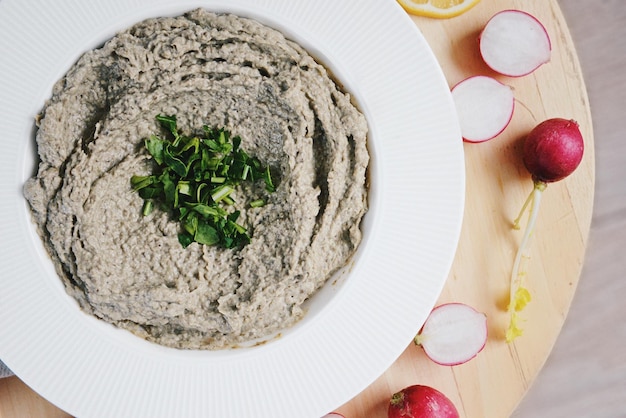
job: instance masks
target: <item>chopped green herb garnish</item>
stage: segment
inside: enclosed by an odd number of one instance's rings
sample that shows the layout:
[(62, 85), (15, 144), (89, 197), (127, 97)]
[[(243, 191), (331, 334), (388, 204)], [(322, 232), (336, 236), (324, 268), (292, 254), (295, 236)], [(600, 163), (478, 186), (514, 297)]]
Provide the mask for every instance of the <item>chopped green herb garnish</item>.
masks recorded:
[[(268, 192), (276, 190), (268, 167), (264, 167), (258, 159), (250, 156), (240, 148), (241, 140), (239, 136), (231, 137), (230, 131), (203, 126), (204, 136), (185, 136), (178, 131), (176, 117), (159, 115), (156, 118), (169, 134), (165, 139), (152, 135), (144, 141), (145, 146), (155, 163), (155, 168), (151, 176), (131, 176), (131, 186), (145, 201), (141, 212), (145, 217), (152, 212), (156, 204), (172, 213), (181, 226), (181, 232), (177, 238), (184, 248), (194, 242), (206, 245), (219, 245), (225, 248), (231, 248), (245, 245), (250, 242), (250, 237), (245, 227), (236, 222), (241, 213), (236, 210), (230, 213), (225, 208), (236, 204), (231, 195), (242, 181), (254, 182), (262, 179)], [(265, 205), (265, 200), (257, 199), (250, 202), (250, 207), (255, 208)]]
[(250, 207), (254, 208), (261, 207), (265, 205), (265, 201), (262, 199), (258, 199), (250, 202)]

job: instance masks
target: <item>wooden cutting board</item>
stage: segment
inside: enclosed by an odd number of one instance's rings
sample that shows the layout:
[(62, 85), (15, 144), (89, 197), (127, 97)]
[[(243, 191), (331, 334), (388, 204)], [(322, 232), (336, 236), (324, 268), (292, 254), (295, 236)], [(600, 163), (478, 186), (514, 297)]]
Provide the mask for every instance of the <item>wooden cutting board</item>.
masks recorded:
[[(563, 325), (580, 276), (591, 221), (594, 186), (594, 145), (589, 103), (578, 59), (565, 21), (556, 0), (484, 0), (464, 15), (446, 20), (412, 17), (413, 21), (429, 42), (451, 86), (471, 75), (491, 75), (515, 89), (516, 109), (511, 124), (497, 139), (479, 144), (464, 144), (467, 180), (465, 209), (462, 232), (455, 260), (439, 302), (464, 302), (485, 313), (488, 317), (489, 339), (483, 351), (467, 364), (451, 367), (436, 365), (425, 356), (419, 347), (410, 344), (402, 355), (387, 371), (360, 394), (337, 410), (348, 418), (385, 418), (389, 399), (394, 392), (412, 384), (425, 384), (443, 391), (455, 404), (464, 418), (501, 418), (509, 416), (527, 391), (547, 358)], [(534, 297), (523, 313), (525, 334), (509, 345), (502, 336), (508, 320), (505, 311), (508, 300), (510, 272), (522, 231), (512, 230), (511, 224), (532, 188), (532, 182), (521, 161), (520, 146), (525, 135), (538, 123), (552, 117), (576, 119), (585, 139), (585, 156), (577, 171), (564, 181), (550, 185), (545, 192), (531, 249), (527, 285)], [(521, 78), (502, 77), (492, 72), (480, 59), (477, 41), (481, 28), (494, 13), (509, 8), (524, 10), (534, 15), (546, 26), (552, 42), (552, 60), (532, 74)], [(64, 417), (68, 416), (32, 391), (16, 377), (0, 380), (0, 417)], [(411, 42), (412, 38), (398, 41)]]
[[(510, 416), (546, 361), (565, 320), (581, 272), (592, 214), (594, 183), (594, 145), (589, 103), (576, 52), (565, 21), (556, 0), (483, 0), (477, 6), (460, 16), (445, 21), (414, 17), (413, 21), (424, 35), (437, 56), (450, 86), (469, 76), (480, 74), (492, 76), (515, 89), (516, 105), (513, 120), (504, 133), (492, 140), (481, 144), (464, 144), (467, 180), (466, 203), (462, 232), (455, 260), (439, 303), (458, 301), (469, 304), (488, 315), (489, 338), (484, 350), (474, 359), (463, 365), (447, 367), (432, 363), (417, 346), (410, 345), (396, 362), (377, 380), (359, 395), (337, 410), (349, 418), (385, 418), (390, 395), (408, 385), (425, 384), (443, 391), (456, 405), (463, 418), (500, 418)], [(544, 194), (532, 243), (527, 282), (533, 298), (522, 314), (525, 333), (509, 345), (504, 341), (503, 334), (507, 323), (506, 308), (512, 264), (523, 232), (512, 230), (511, 225), (532, 188), (532, 182), (522, 163), (521, 144), (524, 137), (539, 122), (552, 117), (576, 119), (585, 140), (585, 157), (575, 173), (563, 181), (549, 185)], [(527, 77), (516, 78), (499, 76), (489, 69), (480, 58), (477, 41), (481, 29), (490, 17), (498, 11), (512, 8), (523, 10), (534, 15), (545, 25), (552, 42), (552, 60)]]

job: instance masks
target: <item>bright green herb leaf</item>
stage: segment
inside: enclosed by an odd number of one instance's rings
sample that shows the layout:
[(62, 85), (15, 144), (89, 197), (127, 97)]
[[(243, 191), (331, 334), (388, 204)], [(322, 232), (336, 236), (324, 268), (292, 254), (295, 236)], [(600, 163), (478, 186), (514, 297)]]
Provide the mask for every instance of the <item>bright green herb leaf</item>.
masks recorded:
[(199, 222), (196, 231), (194, 238), (195, 241), (201, 244), (208, 245), (214, 245), (220, 243), (220, 237), (216, 229), (210, 225), (206, 222)]
[(201, 215), (206, 218), (212, 217), (219, 218), (224, 218), (227, 214), (225, 210), (216, 205), (211, 205), (203, 204), (197, 203), (199, 204), (190, 204), (190, 208), (197, 213)]
[(176, 116), (174, 115), (171, 116), (157, 115), (156, 118), (161, 124), (164, 127), (168, 129), (174, 138), (174, 143), (177, 143), (179, 138), (179, 133), (178, 133)]
[(188, 247), (190, 244), (194, 242), (194, 240), (193, 236), (187, 233), (181, 233), (178, 235), (178, 239), (180, 243), (183, 247), (184, 248)]
[(185, 178), (187, 174), (187, 167), (185, 163), (180, 159), (175, 156), (172, 151), (171, 147), (166, 147), (163, 152), (163, 159), (164, 163), (176, 173), (180, 178)]
[(163, 164), (163, 149), (165, 144), (163, 140), (159, 139), (156, 135), (152, 135), (144, 141), (146, 148), (150, 154), (159, 165)]

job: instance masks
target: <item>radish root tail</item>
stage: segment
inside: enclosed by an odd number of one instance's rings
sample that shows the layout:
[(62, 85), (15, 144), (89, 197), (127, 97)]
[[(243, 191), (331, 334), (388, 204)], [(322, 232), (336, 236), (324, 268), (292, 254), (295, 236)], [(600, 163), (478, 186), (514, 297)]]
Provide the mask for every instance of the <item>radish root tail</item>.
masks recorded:
[(535, 181), (533, 189), (526, 200), (522, 208), (518, 217), (513, 221), (513, 229), (520, 229), (520, 220), (530, 205), (529, 217), (524, 234), (515, 258), (511, 275), (511, 283), (509, 301), (507, 311), (509, 315), (509, 324), (505, 334), (506, 341), (509, 342), (522, 335), (523, 331), (520, 325), (519, 312), (524, 309), (527, 304), (531, 299), (530, 293), (524, 285), (524, 280), (527, 274), (526, 264), (530, 258), (528, 251), (536, 222), (541, 201), (542, 194), (547, 185), (545, 182)]

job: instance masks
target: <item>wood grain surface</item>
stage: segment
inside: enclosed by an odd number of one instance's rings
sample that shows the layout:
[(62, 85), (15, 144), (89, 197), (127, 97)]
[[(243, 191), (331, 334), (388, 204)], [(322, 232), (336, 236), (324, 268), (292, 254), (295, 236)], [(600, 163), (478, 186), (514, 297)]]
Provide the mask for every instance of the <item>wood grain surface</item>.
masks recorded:
[(600, 1), (562, 0), (560, 4), (575, 43), (587, 87), (593, 120), (596, 156), (596, 181), (593, 216), (584, 267), (572, 305), (564, 326), (555, 346), (540, 374), (514, 414), (515, 418), (547, 417), (554, 418), (626, 418), (626, 327), (623, 322), (626, 317), (626, 281), (624, 275), (626, 268), (626, 140), (621, 125), (624, 121), (626, 97), (626, 80), (623, 75), (626, 70), (626, 2), (619, 0)]
[[(464, 417), (510, 417), (548, 359), (546, 366), (514, 417), (625, 417), (623, 397), (626, 392), (626, 330), (619, 321), (625, 313), (621, 303), (607, 303), (618, 293), (626, 297), (625, 281), (615, 273), (624, 271), (626, 260), (621, 254), (626, 242), (625, 156), (626, 147), (615, 127), (624, 111), (619, 110), (625, 83), (616, 77), (624, 68), (626, 5), (619, 0), (601, 2), (538, 0), (484, 0), (464, 15), (449, 20), (413, 19), (436, 53), (450, 85), (474, 74), (492, 75), (514, 88), (518, 106), (511, 124), (501, 136), (485, 144), (465, 144), (467, 179), (467, 200), (462, 235), (455, 261), (440, 302), (459, 301), (471, 304), (488, 315), (491, 339), (477, 358), (461, 366), (445, 367), (432, 364), (417, 347), (411, 345), (388, 371), (351, 401), (337, 410), (349, 418), (384, 418), (390, 394), (410, 384), (421, 383), (439, 388), (453, 400)], [(563, 182), (550, 185), (545, 194), (531, 251), (528, 284), (534, 299), (523, 312), (526, 333), (512, 344), (503, 343), (502, 335), (507, 320), (504, 313), (510, 270), (521, 232), (511, 230), (510, 224), (533, 185), (520, 160), (520, 143), (527, 132), (542, 119), (558, 116), (577, 119), (586, 140), (586, 156), (576, 173)], [(531, 75), (518, 79), (499, 77), (488, 70), (477, 55), (476, 39), (481, 27), (493, 13), (506, 8), (518, 8), (535, 14), (546, 26), (553, 42), (553, 60)], [(0, 380), (0, 417), (68, 417), (31, 390), (16, 377)], [(594, 200), (595, 161), (598, 161), (598, 183), (589, 251), (584, 259)], [(553, 354), (549, 355), (562, 328), (581, 275), (583, 260), (586, 264), (569, 318)], [(595, 130), (592, 126), (585, 80), (588, 84)], [(574, 35), (575, 48), (569, 30)]]

